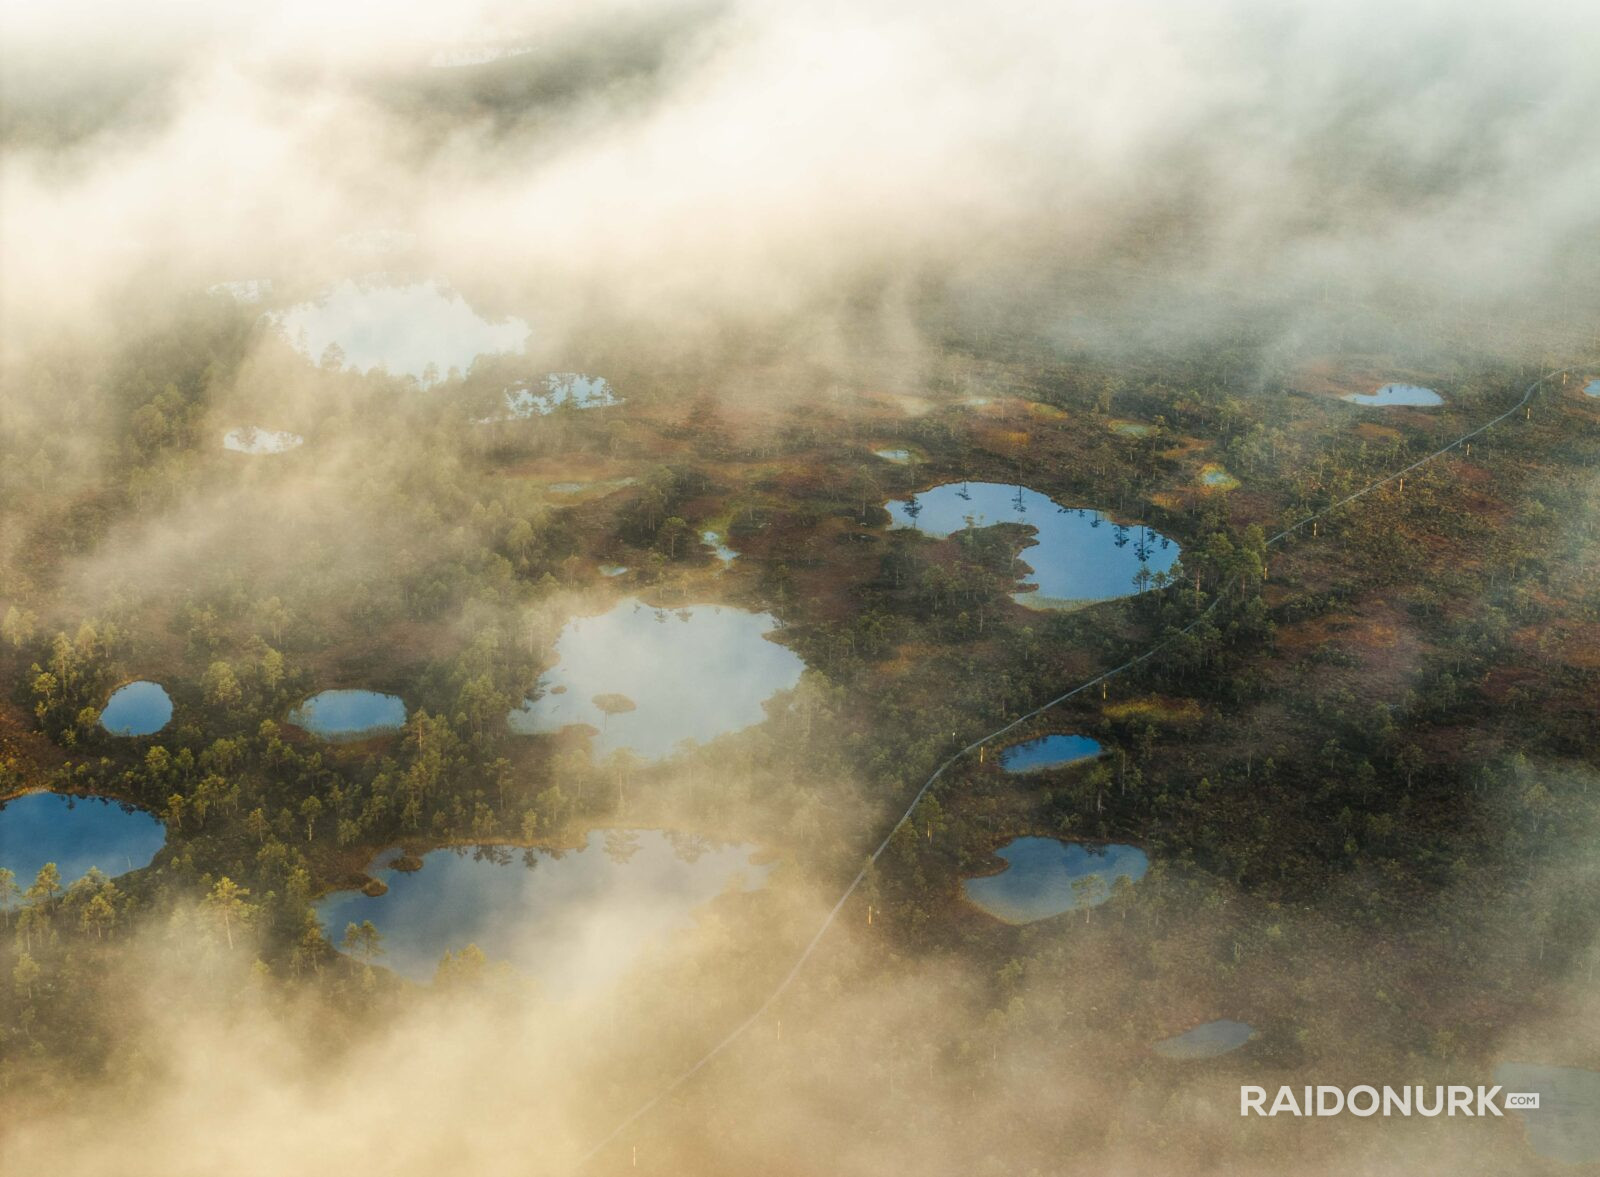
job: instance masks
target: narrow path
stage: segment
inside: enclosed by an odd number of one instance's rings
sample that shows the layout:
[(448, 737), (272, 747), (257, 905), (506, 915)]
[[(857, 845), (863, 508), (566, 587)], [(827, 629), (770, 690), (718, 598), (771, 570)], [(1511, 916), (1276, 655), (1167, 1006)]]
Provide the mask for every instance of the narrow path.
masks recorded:
[[(960, 760), (1049, 710), (1158, 656), (1178, 637), (1189, 634), (1216, 611), (1224, 596), (1219, 592), (1208, 606), (1183, 628), (1138, 655), (1079, 684), (1008, 723), (967, 744), (942, 762), (911, 799), (907, 807), (834, 905), (785, 976), (754, 1011), (697, 1060), (623, 1120), (615, 1128), (578, 1159), (571, 1169), (578, 1171), (634, 1123), (698, 1073), (738, 1039), (773, 1006), (793, 982), (866, 877), (934, 785)], [(1583, 364), (1552, 371), (1529, 384), (1520, 399), (1503, 413), (1412, 463), (1311, 514), (1268, 538), (1266, 544), (1273, 547), (1302, 529), (1455, 450), (1525, 409), (1547, 382), (1572, 372), (1585, 372), (1593, 365)]]

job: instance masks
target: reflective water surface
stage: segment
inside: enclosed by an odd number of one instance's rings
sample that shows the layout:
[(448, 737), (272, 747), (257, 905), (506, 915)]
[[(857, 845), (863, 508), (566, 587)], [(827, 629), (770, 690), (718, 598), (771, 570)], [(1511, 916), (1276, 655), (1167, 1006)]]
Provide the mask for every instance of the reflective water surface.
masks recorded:
[(553, 648), (558, 662), (539, 680), (541, 694), (510, 714), (512, 728), (526, 734), (553, 732), (572, 724), (588, 724), (598, 730), (593, 747), (597, 758), (624, 747), (645, 758), (663, 758), (681, 740), (705, 741), (764, 720), (763, 701), (798, 682), (805, 663), (788, 648), (767, 638), (777, 627), (771, 615), (706, 604), (671, 610), (654, 608), (630, 597), (599, 616), (575, 618), (564, 627)]
[(107, 731), (116, 736), (136, 736), (152, 734), (161, 730), (170, 722), (173, 712), (171, 699), (164, 687), (152, 681), (138, 680), (121, 686), (111, 694), (100, 716), (100, 724)]
[(514, 318), (496, 323), (479, 316), (461, 296), (433, 280), (400, 285), (344, 279), (317, 301), (302, 303), (272, 317), (291, 344), (311, 362), (320, 364), (332, 345), (342, 353), (341, 366), (361, 371), (382, 368), (395, 375), (411, 375), (427, 384), (445, 377), (452, 368), (464, 373), (478, 355), (519, 351), (530, 333), (527, 322)]
[(303, 445), (304, 438), (293, 432), (262, 429), (252, 426), (242, 426), (225, 432), (223, 439), (223, 448), (229, 451), (255, 455), (283, 453)]
[(701, 537), (703, 543), (712, 548), (714, 554), (725, 566), (730, 565), (739, 553), (727, 545), (722, 536), (716, 530), (707, 530), (702, 532)]
[(1254, 1032), (1252, 1027), (1245, 1023), (1224, 1019), (1201, 1024), (1186, 1032), (1155, 1043), (1151, 1048), (1155, 1053), (1174, 1059), (1189, 1059), (1208, 1058), (1231, 1052), (1248, 1042)]
[(1442, 397), (1434, 390), (1419, 386), (1397, 383), (1383, 385), (1372, 394), (1348, 394), (1343, 399), (1351, 403), (1367, 406), (1435, 406), (1442, 403)]
[(1149, 587), (1155, 574), (1169, 572), (1181, 553), (1177, 543), (1144, 525), (1120, 523), (1093, 509), (1062, 506), (1044, 495), (1024, 487), (993, 483), (968, 482), (940, 485), (904, 501), (892, 501), (886, 505), (895, 526), (912, 526), (934, 535), (948, 536), (968, 526), (983, 527), (1001, 523), (1022, 523), (1036, 528), (1035, 544), (1022, 549), (1021, 558), (1034, 570), (1028, 579), (1038, 586), (1036, 591), (1014, 594), (1017, 602), (1039, 608), (1068, 606), (1132, 595)]
[(999, 874), (966, 880), (963, 885), (965, 897), (984, 911), (1006, 923), (1022, 924), (1048, 918), (1074, 909), (1102, 904), (1110, 898), (1116, 879), (1124, 877), (1135, 883), (1148, 871), (1148, 858), (1140, 848), (1120, 844), (1088, 845), (1038, 837), (1025, 837), (1016, 839), (994, 852), (1009, 865)]
[(146, 811), (98, 797), (69, 796), (52, 793), (32, 793), (0, 804), (0, 867), (14, 872), (16, 885), (26, 890), (45, 863), (56, 863), (63, 887), (82, 877), (92, 866), (113, 877), (147, 865), (165, 842), (165, 827)]
[(306, 699), (289, 713), (288, 722), (331, 741), (354, 740), (398, 729), (405, 724), (408, 715), (405, 703), (396, 695), (361, 689), (325, 690)]
[(348, 923), (369, 920), (382, 932), (384, 953), (377, 961), (417, 981), (431, 981), (442, 954), (475, 944), (492, 960), (504, 961), (540, 981), (553, 996), (571, 995), (614, 980), (651, 946), (674, 930), (691, 925), (695, 910), (728, 889), (750, 890), (763, 884), (772, 866), (751, 864), (751, 846), (719, 844), (701, 837), (653, 830), (591, 831), (582, 850), (527, 850), (506, 845), (433, 851), (423, 856), (421, 870), (406, 872), (386, 868), (396, 852), (382, 854), (370, 872), (388, 886), (386, 894), (370, 897), (360, 891), (338, 892), (319, 901), (316, 910), (336, 944)]
[(999, 761), (1006, 771), (1013, 773), (1023, 773), (1057, 767), (1098, 756), (1102, 750), (1101, 745), (1091, 738), (1075, 734), (1053, 734), (1013, 745), (1002, 750)]
[(522, 382), (507, 389), (504, 394), (504, 410), (496, 415), (480, 419), (485, 424), (497, 420), (518, 420), (551, 414), (564, 405), (578, 410), (612, 406), (624, 403), (605, 378), (577, 373), (550, 373), (537, 382)]

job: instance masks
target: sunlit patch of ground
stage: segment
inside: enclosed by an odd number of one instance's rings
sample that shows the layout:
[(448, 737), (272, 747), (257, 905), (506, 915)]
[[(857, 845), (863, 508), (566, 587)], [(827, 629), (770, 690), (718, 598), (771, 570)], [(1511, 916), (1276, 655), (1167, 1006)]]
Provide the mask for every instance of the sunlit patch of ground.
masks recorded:
[(1393, 427), (1372, 422), (1360, 422), (1354, 428), (1355, 435), (1367, 441), (1399, 441), (1402, 437), (1401, 432)]
[(1176, 439), (1176, 444), (1170, 448), (1162, 452), (1161, 457), (1175, 461), (1180, 460), (1210, 448), (1212, 443), (1203, 439), (1190, 436), (1184, 436)]
[(1197, 700), (1164, 695), (1151, 694), (1108, 703), (1101, 708), (1102, 712), (1107, 718), (1118, 721), (1141, 719), (1164, 723), (1190, 723), (1198, 721), (1204, 717), (1204, 711)]
[(1051, 421), (1062, 421), (1070, 418), (1070, 413), (1056, 406), (1041, 402), (1030, 401), (1026, 403), (1028, 411), (1034, 416)]
[(1018, 454), (1029, 446), (1032, 435), (1023, 431), (989, 428), (974, 429), (975, 440), (978, 445), (993, 452), (1013, 456)]

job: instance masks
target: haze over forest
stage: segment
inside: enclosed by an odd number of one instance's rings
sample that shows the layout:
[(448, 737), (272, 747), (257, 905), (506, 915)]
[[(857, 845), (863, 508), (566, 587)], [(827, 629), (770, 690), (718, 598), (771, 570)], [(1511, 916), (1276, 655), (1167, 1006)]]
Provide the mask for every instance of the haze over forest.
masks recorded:
[[(1600, 8), (1553, 0), (1389, 3), (646, 0), (498, 3), (20, 1), (0, 14), (0, 882), (28, 796), (106, 797), (162, 822), (163, 848), (100, 876), (0, 887), (0, 1173), (90, 1175), (595, 1172), (849, 1174), (1575, 1172), (1593, 1138), (1545, 1140), (1535, 1121), (1246, 1121), (1235, 1113), (1240, 1083), (1485, 1083), (1506, 1063), (1600, 1072), (1600, 735), (1600, 391), (1599, 99)], [(1118, 867), (1038, 921), (992, 917), (965, 888), (1021, 837), (1116, 850)], [(539, 925), (426, 907), (488, 859), (528, 872), (493, 901), (539, 907)], [(376, 691), (399, 717), (323, 738), (304, 710), (321, 691)], [(1217, 1021), (1249, 1023), (1236, 1055), (1173, 1064), (1150, 1045)], [(1005, 747), (1054, 734), (1078, 737), (1084, 762), (1006, 775)], [(422, 949), (339, 916), (370, 898), (421, 913)], [(105, 717), (115, 690), (161, 683), (166, 717), (125, 732)], [(1114, 563), (1119, 588), (1041, 600), (1059, 564)], [(994, 488), (991, 518), (919, 527), (928, 504)], [(1436, 406), (1350, 403), (1390, 383), (1436, 390)]]

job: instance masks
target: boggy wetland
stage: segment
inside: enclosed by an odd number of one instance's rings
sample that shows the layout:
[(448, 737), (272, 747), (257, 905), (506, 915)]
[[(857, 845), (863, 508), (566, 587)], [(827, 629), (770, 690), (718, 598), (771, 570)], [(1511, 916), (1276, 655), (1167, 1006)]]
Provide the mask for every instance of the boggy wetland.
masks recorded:
[[(1553, 3), (1404, 13), (1348, 0), (1316, 17), (1212, 0), (1192, 6), (610, 5), (510, 10), (403, 3), (79, 18), (24, 1), (0, 146), (0, 1024), (0, 1172), (78, 1177), (531, 1174), (1311, 1177), (1584, 1173), (1600, 1157), (1600, 294), (1593, 264), (1593, 18)], [(1540, 1094), (1542, 1105), (1485, 1117), (1241, 1117), (1240, 1087), (1493, 1085)]]
[[(1120, 1080), (1174, 1092), (1225, 1087), (1233, 1074), (1300, 1076), (1313, 1067), (1392, 1066), (1472, 1023), (1494, 969), (1558, 989), (1588, 962), (1569, 937), (1590, 883), (1563, 849), (1590, 818), (1581, 782), (1593, 696), (1579, 646), (1553, 688), (1526, 669), (1553, 655), (1528, 626), (1582, 627), (1584, 538), (1509, 504), (1579, 485), (1595, 411), (1558, 380), (1514, 426), (1271, 546), (1266, 538), (1516, 402), (1526, 374), (1450, 368), (1453, 419), (1374, 436), (1325, 395), (1282, 392), (1257, 412), (1200, 367), (1157, 378), (1068, 366), (994, 369), (1027, 391), (897, 417), (866, 397), (822, 422), (777, 405), (657, 394), (639, 377), (611, 418), (563, 409), (500, 421), (493, 441), (449, 409), (451, 517), (407, 496), (443, 488), (392, 479), (380, 502), (275, 513), (282, 534), (260, 552), (259, 505), (237, 499), (235, 525), (211, 535), (209, 567), (246, 570), (257, 590), (240, 596), (226, 575), (171, 596), (159, 565), (80, 617), (51, 619), (47, 599), (95, 600), (92, 585), (7, 606), (7, 782), (19, 795), (0, 810), (0, 845), (21, 938), (7, 950), (30, 1037), (73, 1068), (101, 1065), (58, 1003), (134, 981), (68, 970), (72, 962), (147, 951), (145, 930), (176, 919), (210, 971), (250, 966), (378, 1033), (425, 1000), (545, 1010), (608, 1029), (576, 1054), (577, 1092), (641, 1049), (653, 1064), (605, 1079), (643, 1099), (779, 989), (781, 1007), (743, 1031), (738, 1058), (687, 1099), (704, 1099), (760, 1056), (797, 1079), (816, 1063), (776, 1052), (779, 1021), (822, 1037), (829, 1063), (914, 1089), (972, 1049), (972, 1080), (998, 1098), (1069, 1027), (1065, 1057), (1110, 1053)], [(1444, 1052), (1452, 1074), (1487, 1077), (1503, 1064), (1581, 1067), (1583, 1050), (1532, 1023), (1524, 1032), (1467, 1036)], [(1089, 689), (956, 759), (898, 827), (788, 988), (783, 975), (909, 796), (953, 752), (1083, 681)], [(883, 985), (912, 1010), (956, 1004), (937, 1034), (862, 1027), (841, 1041), (818, 983), (829, 976), (859, 1003)], [(327, 421), (316, 436), (379, 472), (399, 459), (363, 423)], [(1509, 840), (1548, 865), (1486, 883), (1449, 865)], [(431, 413), (395, 376), (324, 368), (313, 379)], [(1478, 1142), (1520, 1162), (1587, 1148), (1546, 1128)], [(1429, 978), (1425, 996), (1347, 989), (1403, 960)], [(309, 571), (350, 532), (380, 579)], [(1525, 954), (1478, 957), (1463, 895)], [(1230, 496), (1207, 494), (1195, 472), (1210, 461), (1240, 472)], [(542, 486), (599, 481), (614, 488), (552, 508)], [(899, 435), (915, 462), (870, 464), (868, 448)], [(153, 461), (210, 464), (205, 436)], [(1534, 552), (1548, 570), (1536, 606), (1525, 585)], [(1161, 652), (1100, 683), (1094, 677), (1149, 648)], [(416, 519), (441, 530), (422, 549)], [(426, 396), (460, 399), (449, 380)]]

